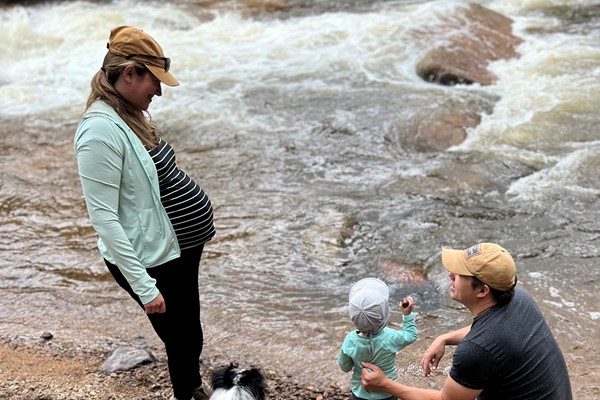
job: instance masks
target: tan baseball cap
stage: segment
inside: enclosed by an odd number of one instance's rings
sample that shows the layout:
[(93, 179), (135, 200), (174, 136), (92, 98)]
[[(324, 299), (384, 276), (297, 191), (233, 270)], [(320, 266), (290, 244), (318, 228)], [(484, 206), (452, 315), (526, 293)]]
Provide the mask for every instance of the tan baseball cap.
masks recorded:
[(513, 288), (516, 283), (516, 267), (513, 259), (507, 250), (496, 244), (492, 243), (480, 243), (463, 250), (444, 249), (442, 252), (442, 263), (448, 271), (459, 275), (474, 276), (490, 287), (500, 291), (507, 291)]
[(169, 86), (177, 86), (179, 83), (175, 77), (169, 72), (170, 66), (170, 59), (164, 56), (163, 50), (155, 40), (143, 31), (134, 27), (128, 26), (120, 26), (112, 29), (107, 47), (110, 52), (141, 63), (145, 65), (151, 73), (163, 83)]

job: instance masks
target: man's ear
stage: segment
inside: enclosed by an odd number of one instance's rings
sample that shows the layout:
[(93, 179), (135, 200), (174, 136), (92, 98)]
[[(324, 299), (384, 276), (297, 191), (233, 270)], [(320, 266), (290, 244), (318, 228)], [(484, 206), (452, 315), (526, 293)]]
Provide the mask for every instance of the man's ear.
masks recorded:
[(477, 297), (483, 298), (484, 297), (488, 294), (491, 293), (491, 290), (488, 285), (484, 284), (481, 286), (480, 286), (478, 294), (477, 292)]

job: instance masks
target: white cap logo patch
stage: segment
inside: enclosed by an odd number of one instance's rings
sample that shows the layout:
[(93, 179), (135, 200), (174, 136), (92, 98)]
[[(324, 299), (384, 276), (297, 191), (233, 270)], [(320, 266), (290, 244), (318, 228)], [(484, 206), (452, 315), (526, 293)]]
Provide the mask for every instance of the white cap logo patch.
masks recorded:
[(472, 246), (466, 250), (466, 258), (468, 259), (470, 258), (481, 254), (481, 248), (480, 244), (478, 244), (473, 246)]

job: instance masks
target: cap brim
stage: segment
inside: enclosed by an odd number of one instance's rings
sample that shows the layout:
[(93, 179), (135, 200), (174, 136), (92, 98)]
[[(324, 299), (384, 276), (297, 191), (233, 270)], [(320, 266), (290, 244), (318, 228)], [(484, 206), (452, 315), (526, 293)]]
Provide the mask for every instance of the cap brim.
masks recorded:
[(446, 270), (455, 274), (462, 275), (471, 276), (475, 276), (469, 270), (467, 266), (466, 262), (464, 258), (464, 250), (460, 250), (444, 249), (442, 252), (442, 263)]
[(373, 290), (383, 295), (387, 300), (389, 297), (389, 289), (387, 285), (382, 281), (376, 278), (364, 278), (353, 285), (350, 291), (349, 295), (349, 299), (352, 299), (353, 296), (362, 290), (367, 289)]
[(171, 86), (176, 86), (180, 84), (175, 77), (169, 72), (165, 72), (163, 68), (151, 65), (145, 64), (148, 69), (156, 78), (166, 85)]

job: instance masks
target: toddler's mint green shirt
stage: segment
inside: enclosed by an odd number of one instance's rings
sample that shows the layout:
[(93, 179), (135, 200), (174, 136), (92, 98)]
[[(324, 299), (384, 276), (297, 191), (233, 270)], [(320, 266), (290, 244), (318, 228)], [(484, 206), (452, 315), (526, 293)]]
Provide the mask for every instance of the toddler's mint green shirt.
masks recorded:
[(180, 251), (174, 230), (161, 201), (156, 167), (148, 152), (136, 135), (109, 105), (97, 100), (84, 114), (77, 128), (74, 142), (80, 178), (89, 215), (93, 227), (99, 235), (98, 245), (101, 255), (111, 263), (117, 265), (135, 292), (145, 304), (155, 299), (159, 292), (155, 285), (156, 281), (148, 275), (146, 269), (160, 265), (180, 256)]
[[(415, 321), (415, 313), (403, 317), (403, 330), (398, 330), (386, 327), (371, 337), (367, 334), (363, 337), (355, 330), (347, 334), (340, 350), (338, 358), (338, 363), (344, 372), (348, 372), (354, 369), (351, 381), (352, 392), (359, 398), (370, 399), (385, 399), (391, 397), (387, 393), (379, 391), (366, 391), (360, 383), (362, 369), (361, 362), (369, 362), (380, 367), (388, 378), (397, 381), (396, 352), (417, 340), (417, 331)], [(371, 345), (370, 340), (372, 340), (373, 350), (373, 355), (371, 355)]]

